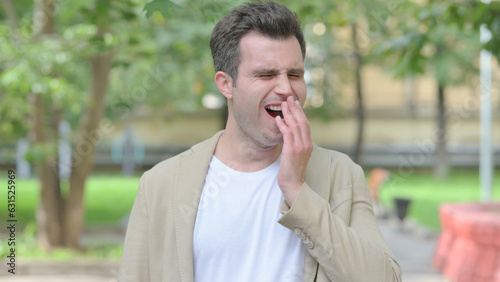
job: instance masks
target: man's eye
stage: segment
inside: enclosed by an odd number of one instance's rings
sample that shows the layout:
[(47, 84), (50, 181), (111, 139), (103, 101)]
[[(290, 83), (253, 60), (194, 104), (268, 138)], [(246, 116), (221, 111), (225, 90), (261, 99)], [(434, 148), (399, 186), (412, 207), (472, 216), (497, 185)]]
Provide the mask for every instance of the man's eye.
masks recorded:
[(271, 78), (274, 76), (271, 74), (262, 74), (258, 77), (265, 78)]
[(290, 74), (287, 76), (291, 77), (296, 78), (301, 78), (301, 75), (297, 74)]

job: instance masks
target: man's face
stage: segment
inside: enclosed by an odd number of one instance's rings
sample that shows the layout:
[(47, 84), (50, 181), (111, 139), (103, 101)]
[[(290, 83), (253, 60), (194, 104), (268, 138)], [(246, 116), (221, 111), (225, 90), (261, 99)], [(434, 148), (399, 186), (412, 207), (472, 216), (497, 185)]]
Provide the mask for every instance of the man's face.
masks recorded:
[(277, 115), (281, 115), (281, 103), (291, 96), (303, 106), (306, 98), (306, 85), (304, 79), (304, 64), (300, 46), (298, 41), (293, 35), (284, 40), (272, 39), (255, 32), (250, 32), (242, 37), (240, 41), (240, 61), (237, 80), (232, 92), (232, 113), (237, 124), (239, 133), (263, 146), (273, 146), (283, 142), (283, 138), (274, 120)]

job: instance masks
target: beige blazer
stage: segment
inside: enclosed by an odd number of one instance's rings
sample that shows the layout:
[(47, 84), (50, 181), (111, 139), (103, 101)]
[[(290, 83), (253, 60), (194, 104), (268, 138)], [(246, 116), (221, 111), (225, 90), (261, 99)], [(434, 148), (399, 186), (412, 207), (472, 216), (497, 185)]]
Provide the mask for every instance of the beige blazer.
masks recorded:
[[(281, 207), (282, 217), (277, 222), (294, 231), (307, 247), (304, 275), (304, 282), (326, 281), (372, 282), (401, 281), (401, 269), (385, 242), (376, 223), (372, 207), (370, 195), (362, 169), (343, 154), (315, 146), (306, 173), (306, 181), (291, 208), (284, 202)], [(211, 138), (194, 146), (189, 150), (158, 164), (142, 176), (138, 193), (129, 220), (118, 278), (119, 281), (142, 282), (150, 281), (193, 282), (193, 233), (198, 206), (207, 170), (221, 132)]]

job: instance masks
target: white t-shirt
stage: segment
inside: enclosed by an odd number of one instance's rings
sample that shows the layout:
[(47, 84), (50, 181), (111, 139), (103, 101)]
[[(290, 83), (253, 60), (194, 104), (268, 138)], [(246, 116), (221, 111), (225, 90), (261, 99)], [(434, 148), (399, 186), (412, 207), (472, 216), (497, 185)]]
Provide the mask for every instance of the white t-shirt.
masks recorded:
[(250, 173), (236, 171), (228, 167), (214, 156), (211, 161), (205, 180), (195, 224), (193, 240), (194, 264), (194, 277), (196, 282), (256, 282), (303, 281), (305, 256), (305, 247), (300, 239), (290, 230), (280, 225), (277, 221), (281, 216), (279, 209), (284, 197), (277, 183), (277, 176), (279, 168), (279, 159), (268, 167), (260, 171)]

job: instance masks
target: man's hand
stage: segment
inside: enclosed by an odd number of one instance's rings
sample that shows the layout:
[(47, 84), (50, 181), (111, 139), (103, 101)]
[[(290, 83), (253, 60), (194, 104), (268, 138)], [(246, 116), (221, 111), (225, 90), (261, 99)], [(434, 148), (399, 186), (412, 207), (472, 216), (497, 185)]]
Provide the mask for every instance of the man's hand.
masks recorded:
[(298, 100), (294, 102), (293, 97), (288, 97), (287, 101), (283, 102), (281, 106), (284, 119), (278, 116), (275, 120), (277, 125), (283, 136), (283, 145), (279, 171), (277, 180), (283, 194), (288, 205), (292, 206), (305, 180), (305, 174), (307, 165), (313, 149), (309, 123)]

